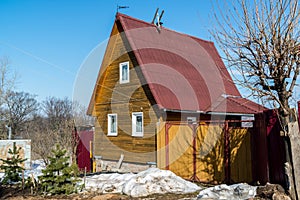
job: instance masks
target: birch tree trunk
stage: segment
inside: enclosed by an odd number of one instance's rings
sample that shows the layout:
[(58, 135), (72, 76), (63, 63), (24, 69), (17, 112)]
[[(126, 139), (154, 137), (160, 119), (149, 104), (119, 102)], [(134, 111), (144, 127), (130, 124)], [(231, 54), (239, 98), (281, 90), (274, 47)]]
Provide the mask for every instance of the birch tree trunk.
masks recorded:
[(292, 195), (293, 200), (294, 199), (298, 199), (297, 197), (300, 193), (300, 146), (300, 134), (299, 129), (298, 122), (297, 120), (294, 122), (289, 123), (288, 128), (289, 129), (288, 134), (290, 140), (291, 154), (291, 161), (292, 166), (289, 166), (289, 174), (292, 175), (291, 172), (293, 172), (294, 177), (292, 176), (289, 177), (290, 181), (290, 183), (294, 185), (296, 187), (291, 187), (291, 194), (295, 193), (295, 196)]

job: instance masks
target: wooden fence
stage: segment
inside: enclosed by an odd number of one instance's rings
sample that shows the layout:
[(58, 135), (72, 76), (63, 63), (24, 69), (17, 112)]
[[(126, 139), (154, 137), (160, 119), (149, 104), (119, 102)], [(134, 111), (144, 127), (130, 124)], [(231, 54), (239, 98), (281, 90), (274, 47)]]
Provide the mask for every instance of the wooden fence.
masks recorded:
[(250, 130), (246, 128), (228, 126), (228, 122), (222, 124), (212, 123), (200, 123), (192, 124), (176, 122), (164, 122), (158, 127), (157, 142), (158, 155), (157, 153), (158, 168), (167, 169), (186, 179), (203, 182), (212, 183), (219, 183), (224, 182), (228, 183), (239, 182), (252, 182), (251, 142)]

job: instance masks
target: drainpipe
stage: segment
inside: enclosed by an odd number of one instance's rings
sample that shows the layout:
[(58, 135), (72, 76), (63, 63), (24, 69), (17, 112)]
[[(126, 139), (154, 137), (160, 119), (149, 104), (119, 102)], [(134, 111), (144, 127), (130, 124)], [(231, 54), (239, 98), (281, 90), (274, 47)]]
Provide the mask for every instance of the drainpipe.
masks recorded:
[(5, 126), (8, 130), (8, 140), (11, 140), (12, 133), (10, 132), (12, 132), (11, 128), (12, 127), (7, 125)]

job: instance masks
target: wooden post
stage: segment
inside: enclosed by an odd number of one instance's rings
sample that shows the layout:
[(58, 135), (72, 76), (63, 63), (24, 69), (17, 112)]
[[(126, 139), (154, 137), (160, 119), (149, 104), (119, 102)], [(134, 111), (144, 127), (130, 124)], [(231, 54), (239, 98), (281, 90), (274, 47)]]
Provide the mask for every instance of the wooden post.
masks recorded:
[(231, 182), (230, 165), (230, 137), (229, 132), (228, 121), (225, 121), (224, 132), (224, 157), (225, 173), (225, 183), (228, 184)]
[(36, 189), (36, 185), (33, 173), (30, 174), (33, 185), (33, 188), (31, 185), (31, 194), (33, 194), (35, 189)]
[(166, 121), (165, 128), (165, 144), (166, 160), (165, 158), (166, 162), (166, 170), (169, 170), (169, 132), (168, 134), (169, 130), (169, 128), (172, 126), (167, 122)]
[(84, 171), (84, 188), (86, 184), (86, 172), (87, 170), (85, 166)]
[(93, 156), (92, 145), (92, 141), (90, 141), (89, 149), (90, 157), (90, 171), (93, 172), (94, 172), (94, 167)]
[(300, 159), (299, 155), (300, 151), (300, 133), (299, 128), (298, 121), (296, 121), (288, 124), (288, 132), (290, 141), (290, 145), (291, 149), (290, 148), (291, 159), (291, 163), (290, 170), (288, 171), (292, 172), (290, 176), (290, 178), (293, 179), (289, 182), (294, 185), (291, 185), (291, 190), (290, 192), (293, 198), (297, 200), (298, 198), (299, 200), (300, 188), (300, 168), (299, 170), (300, 163)]
[(197, 143), (196, 145), (197, 131), (198, 125), (196, 124), (191, 124), (189, 125), (193, 132), (193, 174), (191, 178), (189, 178), (193, 181), (195, 181), (200, 182), (199, 178), (197, 176), (197, 152), (196, 150), (197, 146), (196, 148)]
[(116, 169), (120, 169), (124, 158), (124, 154), (122, 154), (121, 153), (120, 158), (118, 162), (116, 167), (118, 168)]
[(25, 183), (24, 176), (24, 170), (22, 170), (22, 190), (24, 190)]
[(194, 124), (193, 126), (193, 130), (192, 128), (193, 132), (193, 177), (194, 181), (198, 179), (196, 173), (196, 129)]

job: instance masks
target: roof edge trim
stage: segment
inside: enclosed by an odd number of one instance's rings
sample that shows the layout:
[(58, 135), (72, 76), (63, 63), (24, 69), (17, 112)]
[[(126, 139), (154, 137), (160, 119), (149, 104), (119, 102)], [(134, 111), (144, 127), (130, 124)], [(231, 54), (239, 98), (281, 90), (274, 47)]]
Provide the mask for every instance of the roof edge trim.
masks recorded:
[(254, 117), (255, 114), (243, 113), (234, 113), (220, 112), (206, 112), (206, 114), (215, 115), (219, 115), (234, 116), (245, 116)]
[(172, 112), (187, 113), (192, 113), (205, 114), (206, 112), (198, 110), (193, 111), (191, 110), (181, 110), (167, 109), (164, 108), (163, 111), (168, 112)]

